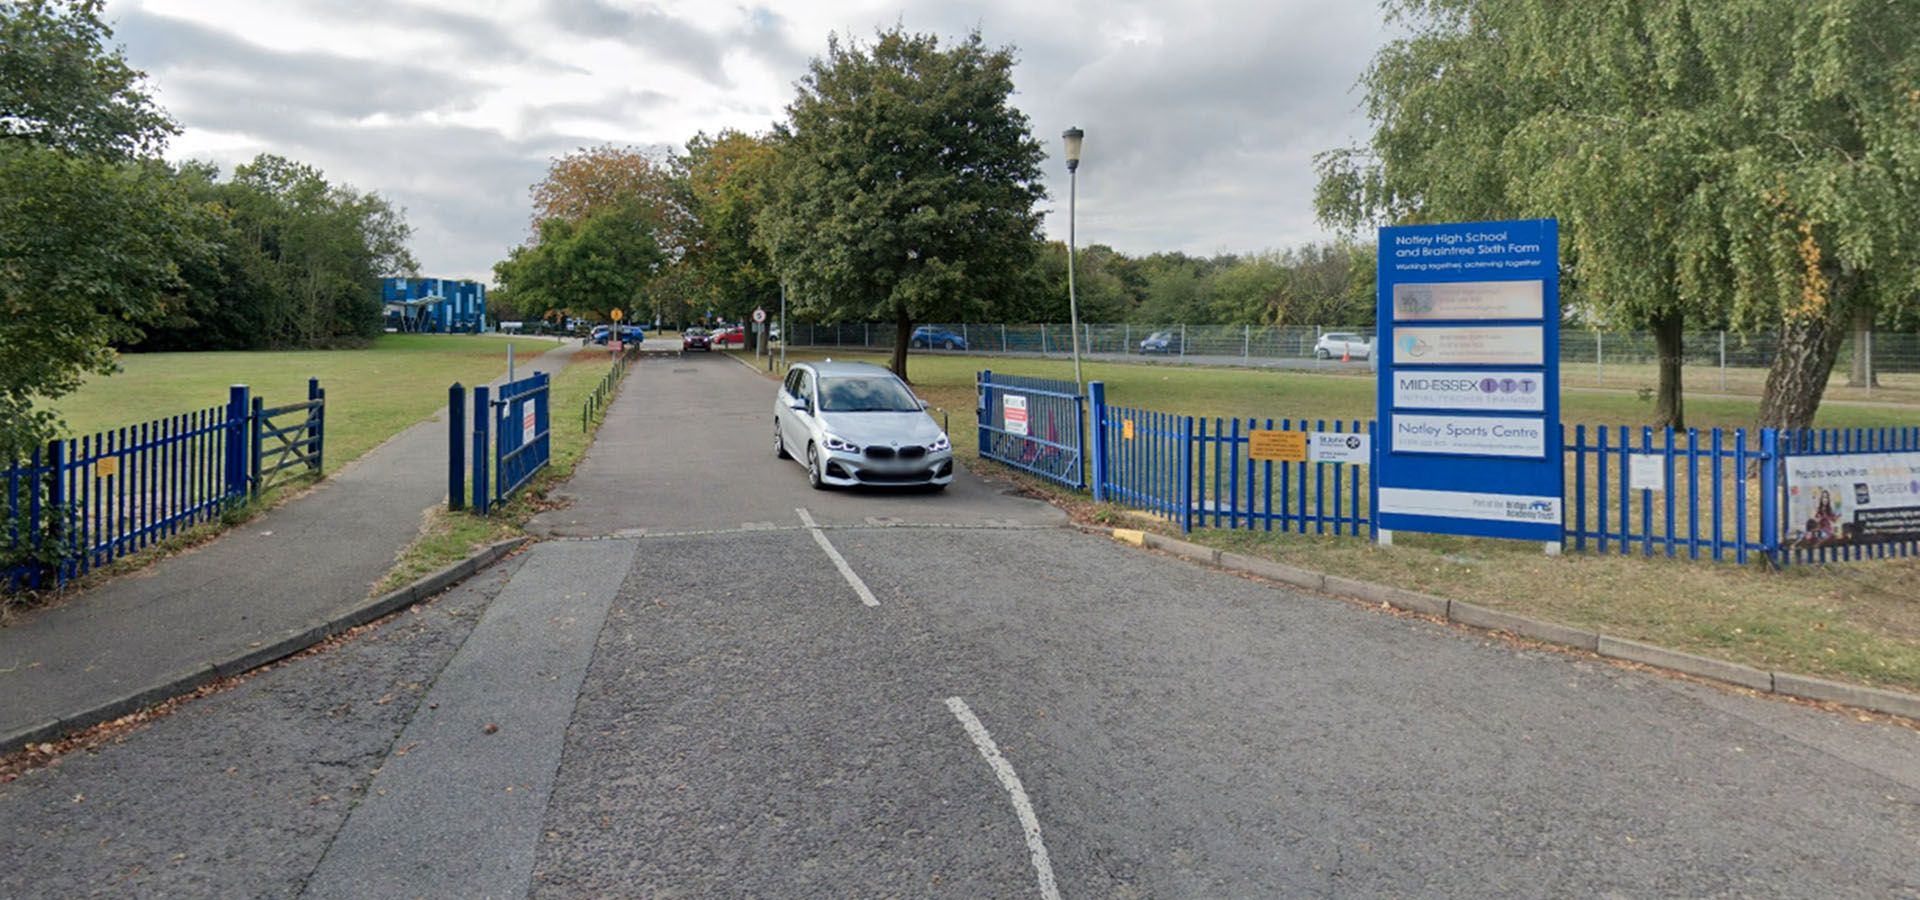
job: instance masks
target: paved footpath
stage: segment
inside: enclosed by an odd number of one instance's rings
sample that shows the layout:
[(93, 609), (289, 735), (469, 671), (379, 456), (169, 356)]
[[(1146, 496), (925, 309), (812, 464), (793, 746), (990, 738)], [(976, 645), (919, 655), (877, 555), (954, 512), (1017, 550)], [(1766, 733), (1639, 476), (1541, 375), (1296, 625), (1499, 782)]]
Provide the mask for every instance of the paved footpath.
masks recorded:
[(817, 492), (771, 450), (772, 383), (723, 358), (643, 360), (573, 484), (574, 505), (546, 517), (555, 538), (354, 642), (269, 671), (113, 743), (0, 787), (0, 896), (627, 897), (1920, 896), (1920, 735), (1908, 728), (1702, 686), (1235, 577), (1066, 528), (1059, 512), (968, 472), (947, 493)]
[[(426, 510), (446, 499), (446, 429), (444, 408), (330, 476), (309, 493), (292, 500), (202, 546), (23, 617), (0, 631), (0, 738), (119, 700), (169, 676), (201, 669), (363, 601), (419, 531)], [(557, 372), (581, 347), (569, 342), (522, 365), (521, 370)]]

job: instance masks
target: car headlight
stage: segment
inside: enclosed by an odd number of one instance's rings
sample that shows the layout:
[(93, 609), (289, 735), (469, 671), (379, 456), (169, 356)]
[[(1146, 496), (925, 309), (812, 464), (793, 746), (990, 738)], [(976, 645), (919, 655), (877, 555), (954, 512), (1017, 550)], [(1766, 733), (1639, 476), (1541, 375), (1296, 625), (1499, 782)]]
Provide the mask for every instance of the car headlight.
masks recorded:
[(858, 445), (829, 434), (824, 436), (824, 444), (829, 451), (837, 451), (858, 453), (860, 449)]
[(939, 452), (951, 449), (950, 438), (943, 433), (933, 444), (929, 445), (929, 452)]

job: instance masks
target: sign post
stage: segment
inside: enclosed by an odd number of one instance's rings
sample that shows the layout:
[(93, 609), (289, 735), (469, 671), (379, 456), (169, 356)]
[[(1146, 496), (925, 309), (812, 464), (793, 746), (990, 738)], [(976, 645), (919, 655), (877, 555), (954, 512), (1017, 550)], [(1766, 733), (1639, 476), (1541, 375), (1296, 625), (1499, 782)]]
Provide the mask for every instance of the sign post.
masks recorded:
[(623, 310), (615, 308), (610, 311), (610, 317), (613, 323), (609, 330), (609, 345), (611, 353), (617, 354), (623, 350), (620, 333), (620, 323), (624, 316)]
[(1389, 227), (1379, 230), (1377, 411), (1383, 426), (1377, 442), (1378, 528), (1383, 545), (1399, 530), (1538, 541), (1557, 555), (1563, 536), (1564, 469), (1559, 388), (1559, 300), (1557, 220), (1530, 220)]

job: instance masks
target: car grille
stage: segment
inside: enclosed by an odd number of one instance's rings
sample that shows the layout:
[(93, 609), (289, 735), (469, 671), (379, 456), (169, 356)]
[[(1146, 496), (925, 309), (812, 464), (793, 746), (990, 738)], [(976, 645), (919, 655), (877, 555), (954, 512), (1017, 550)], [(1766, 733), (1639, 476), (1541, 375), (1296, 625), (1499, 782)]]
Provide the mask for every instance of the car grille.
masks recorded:
[(896, 454), (894, 448), (882, 446), (870, 446), (865, 449), (865, 455), (868, 459), (879, 460), (884, 460), (893, 459)]
[(918, 483), (927, 481), (936, 476), (927, 470), (922, 469), (908, 472), (879, 472), (867, 470), (862, 470), (857, 474), (860, 481), (870, 483)]
[(925, 448), (920, 446), (911, 446), (898, 449), (898, 456), (902, 459), (918, 459), (924, 457), (926, 453)]

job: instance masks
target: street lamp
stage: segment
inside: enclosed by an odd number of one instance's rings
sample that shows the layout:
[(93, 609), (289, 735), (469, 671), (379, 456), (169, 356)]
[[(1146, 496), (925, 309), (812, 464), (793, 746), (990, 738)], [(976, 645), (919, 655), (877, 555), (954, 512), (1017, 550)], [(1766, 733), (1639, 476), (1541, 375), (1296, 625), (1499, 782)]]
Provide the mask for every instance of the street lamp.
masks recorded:
[(1082, 376), (1080, 354), (1080, 326), (1077, 311), (1077, 296), (1075, 282), (1075, 223), (1077, 199), (1077, 169), (1080, 159), (1084, 133), (1079, 127), (1073, 126), (1063, 133), (1065, 144), (1067, 166), (1070, 178), (1069, 239), (1068, 273), (1073, 362), (1077, 393), (1084, 390)]

